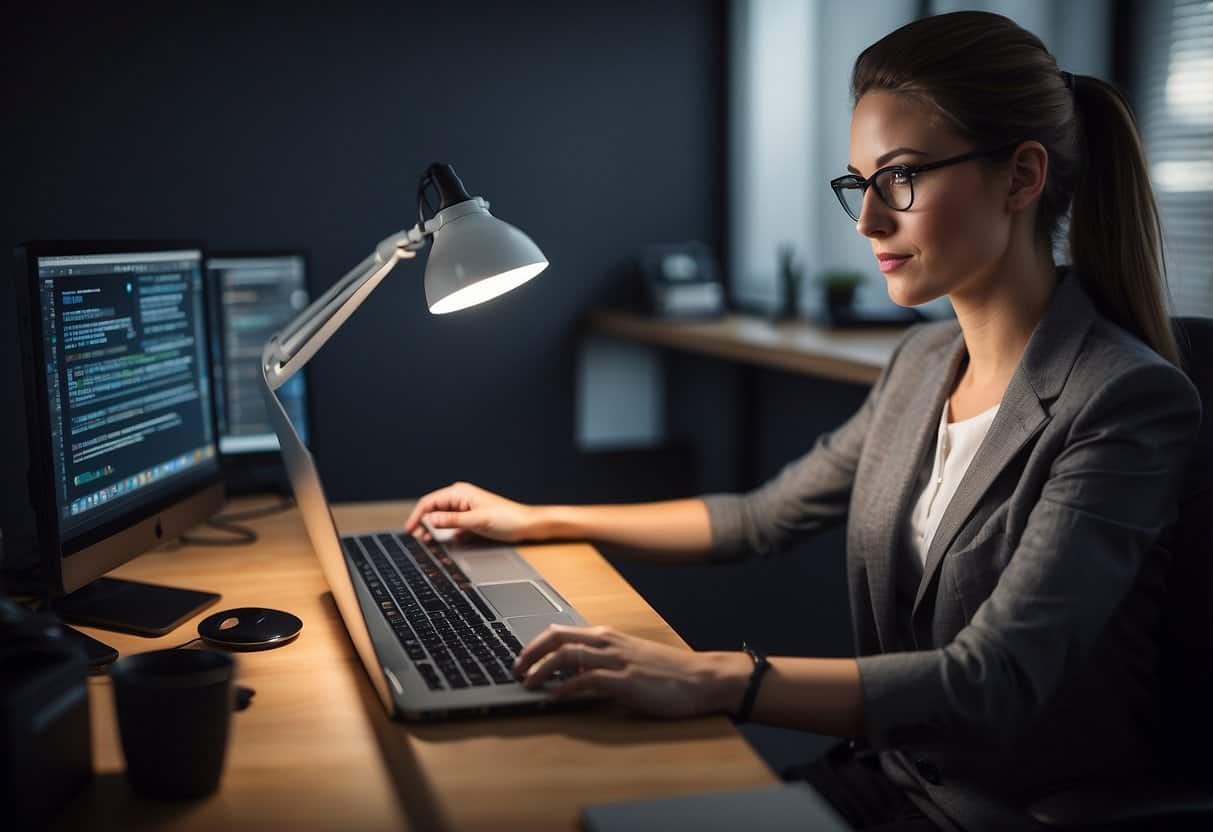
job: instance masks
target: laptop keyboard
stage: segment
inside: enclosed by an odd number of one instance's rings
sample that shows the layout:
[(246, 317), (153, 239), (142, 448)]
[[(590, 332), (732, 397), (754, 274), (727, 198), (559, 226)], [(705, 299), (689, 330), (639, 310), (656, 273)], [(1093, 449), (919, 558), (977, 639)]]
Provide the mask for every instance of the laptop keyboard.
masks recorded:
[(431, 690), (458, 689), (515, 683), (511, 665), (523, 647), (505, 623), (496, 620), (496, 616), (449, 555), (441, 551), (435, 556), (420, 542), (408, 534), (377, 534), (342, 537), (343, 545), (363, 577), (383, 615)]

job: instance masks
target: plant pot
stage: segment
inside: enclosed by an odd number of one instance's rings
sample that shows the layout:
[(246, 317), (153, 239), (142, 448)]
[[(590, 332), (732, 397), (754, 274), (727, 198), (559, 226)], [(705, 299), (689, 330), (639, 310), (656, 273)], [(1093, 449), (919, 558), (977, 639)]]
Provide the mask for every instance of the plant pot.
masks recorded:
[(852, 285), (840, 286), (834, 286), (826, 285), (826, 306), (831, 312), (835, 310), (849, 310), (853, 304), (856, 287)]

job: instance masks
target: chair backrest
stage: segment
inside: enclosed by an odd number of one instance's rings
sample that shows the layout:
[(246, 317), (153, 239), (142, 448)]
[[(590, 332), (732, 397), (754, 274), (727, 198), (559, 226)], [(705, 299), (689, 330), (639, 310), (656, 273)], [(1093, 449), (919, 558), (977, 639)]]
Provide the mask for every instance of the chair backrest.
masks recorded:
[(1203, 409), (1202, 424), (1184, 476), (1177, 521), (1171, 538), (1172, 558), (1169, 570), (1162, 653), (1162, 682), (1168, 767), (1176, 773), (1205, 779), (1213, 770), (1213, 674), (1213, 318), (1182, 317), (1172, 319), (1183, 360), (1184, 369), (1200, 394)]

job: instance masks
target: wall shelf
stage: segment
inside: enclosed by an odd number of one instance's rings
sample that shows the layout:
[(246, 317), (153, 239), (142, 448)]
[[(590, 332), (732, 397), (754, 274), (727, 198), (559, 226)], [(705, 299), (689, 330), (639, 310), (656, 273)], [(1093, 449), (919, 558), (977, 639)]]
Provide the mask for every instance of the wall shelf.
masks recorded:
[(845, 382), (869, 385), (875, 382), (904, 333), (905, 326), (836, 328), (801, 320), (775, 322), (758, 316), (732, 313), (714, 320), (681, 320), (653, 318), (625, 311), (603, 309), (590, 312), (588, 324), (591, 331), (627, 340), (725, 359), (731, 361)]

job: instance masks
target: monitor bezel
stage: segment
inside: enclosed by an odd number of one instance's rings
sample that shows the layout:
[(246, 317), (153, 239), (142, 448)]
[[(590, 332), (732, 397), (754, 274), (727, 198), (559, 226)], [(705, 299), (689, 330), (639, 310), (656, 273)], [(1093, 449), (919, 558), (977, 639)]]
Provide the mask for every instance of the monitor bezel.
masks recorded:
[(209, 305), (205, 300), (207, 285), (205, 245), (198, 239), (30, 241), (15, 249), (22, 266), (17, 276), (17, 308), (22, 341), (22, 371), (26, 403), (27, 438), (30, 455), (30, 503), (35, 519), (44, 583), (52, 595), (69, 593), (213, 515), (224, 503), (222, 460), (218, 452), (218, 422), (213, 393), (209, 400), (217, 462), (213, 471), (185, 482), (151, 501), (70, 539), (66, 546), (60, 539), (60, 522), (54, 485), (49, 408), (45, 373), (39, 371), (46, 364), (39, 288), (38, 261), (44, 257), (151, 253), (182, 250), (198, 250), (203, 292), (204, 333), (210, 334)]
[[(221, 463), (229, 491), (234, 490), (241, 493), (256, 493), (268, 490), (289, 492), (281, 449), (269, 451), (256, 451), (240, 453), (220, 453)], [(209, 279), (211, 259), (231, 259), (285, 257), (299, 257), (303, 260), (304, 282), (309, 304), (315, 300), (310, 252), (303, 248), (252, 249), (219, 249), (206, 251), (204, 265)], [(311, 446), (315, 433), (315, 402), (312, 379), (305, 369), (301, 372), (304, 388), (304, 407), (307, 424), (305, 445)], [(222, 313), (222, 299), (219, 298), (219, 320), (214, 323), (213, 335), (218, 337), (221, 360), (226, 358), (225, 333), (226, 320)], [(220, 291), (221, 287), (211, 286), (211, 291)], [(226, 388), (223, 392), (226, 407), (227, 395)], [(216, 423), (218, 426), (218, 412), (216, 408)], [(215, 375), (212, 371), (212, 382), (215, 383)]]

